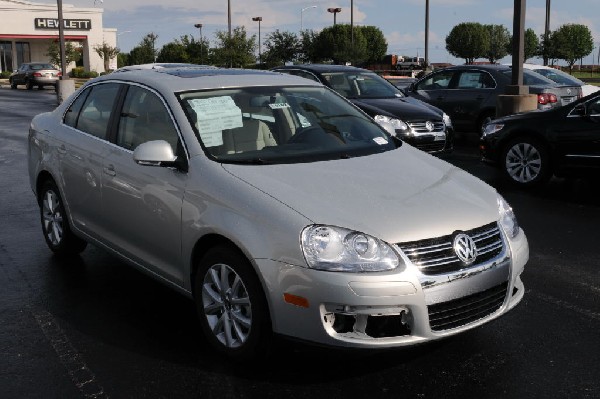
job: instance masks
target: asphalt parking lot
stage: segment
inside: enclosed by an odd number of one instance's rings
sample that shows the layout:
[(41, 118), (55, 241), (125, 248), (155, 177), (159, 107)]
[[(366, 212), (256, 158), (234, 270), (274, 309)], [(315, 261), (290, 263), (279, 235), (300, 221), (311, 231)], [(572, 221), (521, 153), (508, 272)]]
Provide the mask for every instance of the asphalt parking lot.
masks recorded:
[(52, 257), (41, 236), (37, 206), (28, 184), (26, 159), (27, 125), (35, 114), (55, 108), (57, 98), (53, 90), (11, 90), (4, 85), (0, 91), (0, 398), (292, 398), (600, 398), (600, 286), (598, 226), (600, 222), (599, 180), (552, 179), (548, 185), (536, 191), (520, 191), (506, 184), (497, 171), (479, 161), (475, 134), (458, 134), (455, 152), (446, 159), (497, 188), (511, 204), (530, 242), (530, 259), (523, 276), (526, 289), (525, 299), (509, 315), (457, 337), (414, 348), (380, 352), (343, 352), (284, 341), (271, 363), (235, 366), (209, 350), (202, 340), (193, 303), (113, 258), (102, 250), (91, 246), (75, 261), (65, 262)]

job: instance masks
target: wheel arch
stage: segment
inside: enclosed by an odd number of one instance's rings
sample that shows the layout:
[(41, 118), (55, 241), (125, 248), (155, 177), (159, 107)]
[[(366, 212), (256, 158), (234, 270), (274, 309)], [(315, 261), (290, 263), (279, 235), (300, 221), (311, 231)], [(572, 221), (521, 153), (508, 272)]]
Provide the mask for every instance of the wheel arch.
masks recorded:
[(264, 281), (257, 272), (250, 258), (238, 245), (228, 238), (222, 235), (214, 233), (207, 234), (197, 240), (192, 251), (190, 261), (190, 281), (192, 297), (195, 297), (195, 292), (194, 283), (199, 263), (203, 256), (211, 249), (220, 246), (228, 247), (235, 251), (246, 259), (251, 267), (253, 272), (261, 283), (263, 294), (266, 300)]
[[(38, 204), (40, 204), (41, 199), (40, 194), (43, 184), (44, 184), (48, 181), (52, 181), (58, 187), (54, 178), (51, 173), (46, 170), (42, 170), (38, 175), (36, 180), (35, 189), (35, 194)], [(61, 195), (62, 197), (62, 193), (60, 193)]]

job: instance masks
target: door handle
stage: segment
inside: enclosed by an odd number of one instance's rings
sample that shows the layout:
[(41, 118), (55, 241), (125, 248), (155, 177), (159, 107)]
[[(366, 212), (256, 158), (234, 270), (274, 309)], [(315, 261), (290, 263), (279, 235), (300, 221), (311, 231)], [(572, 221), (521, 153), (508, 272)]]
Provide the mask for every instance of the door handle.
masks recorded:
[(61, 154), (66, 154), (67, 150), (65, 145), (64, 144), (59, 147), (58, 146), (57, 152)]
[(114, 168), (114, 165), (110, 164), (110, 165), (104, 167), (103, 170), (105, 174), (112, 176), (116, 176), (116, 172)]
[(439, 96), (435, 99), (438, 101), (440, 101), (444, 100), (445, 97), (443, 96)]

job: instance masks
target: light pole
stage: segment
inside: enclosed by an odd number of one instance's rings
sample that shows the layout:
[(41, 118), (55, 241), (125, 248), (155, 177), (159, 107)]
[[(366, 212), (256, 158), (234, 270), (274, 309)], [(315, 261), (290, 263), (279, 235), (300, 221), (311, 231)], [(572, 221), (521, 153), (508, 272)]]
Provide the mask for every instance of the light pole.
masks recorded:
[[(429, 64), (429, 52), (428, 54), (429, 46), (429, 0), (426, 0), (425, 21), (425, 42), (424, 67), (427, 68)], [(418, 58), (417, 61), (418, 63)]]
[(336, 8), (328, 8), (327, 11), (331, 13), (333, 13), (334, 17), (334, 22), (333, 24), (335, 27), (336, 23), (336, 17), (337, 13), (341, 12), (342, 9), (338, 7), (334, 7)]
[(262, 17), (258, 16), (260, 17), (253, 17), (252, 20), (256, 22), (256, 21), (258, 22), (259, 30), (259, 65), (262, 65), (261, 58), (261, 25)]
[(546, 16), (545, 21), (544, 42), (544, 46), (543, 65), (546, 66), (548, 65), (548, 59), (547, 52), (548, 44), (548, 40), (550, 32), (550, 18), (551, 0), (546, 0)]
[(203, 44), (202, 29), (203, 25), (202, 23), (198, 23), (193, 26), (199, 29), (200, 41), (200, 62), (202, 65), (202, 58)]
[(303, 12), (308, 9), (317, 8), (316, 4), (311, 6), (305, 7), (301, 9), (301, 27), (300, 32), (304, 31), (303, 30)]

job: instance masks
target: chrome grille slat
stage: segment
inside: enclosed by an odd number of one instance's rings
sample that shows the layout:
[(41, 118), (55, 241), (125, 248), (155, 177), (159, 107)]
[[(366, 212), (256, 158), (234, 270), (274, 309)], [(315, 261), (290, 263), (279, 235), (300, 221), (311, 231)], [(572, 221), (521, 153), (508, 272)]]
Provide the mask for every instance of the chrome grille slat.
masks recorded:
[[(432, 275), (445, 273), (459, 270), (466, 267), (455, 254), (453, 248), (453, 235), (448, 235), (440, 237), (418, 241), (397, 244), (404, 253), (419, 269), (422, 273)], [(501, 253), (504, 245), (496, 222), (464, 232), (472, 238), (477, 246), (478, 254), (476, 261), (468, 267), (476, 266), (489, 260)]]

